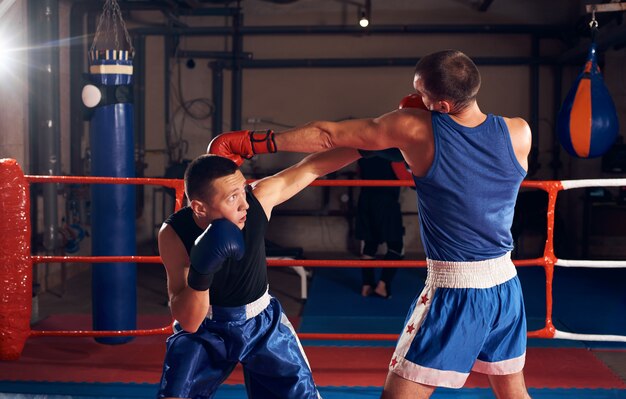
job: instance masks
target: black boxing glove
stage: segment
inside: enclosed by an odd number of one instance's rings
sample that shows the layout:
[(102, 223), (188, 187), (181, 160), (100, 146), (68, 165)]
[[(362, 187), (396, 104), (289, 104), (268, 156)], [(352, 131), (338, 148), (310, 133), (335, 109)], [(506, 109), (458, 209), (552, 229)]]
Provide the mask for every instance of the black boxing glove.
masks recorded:
[(221, 269), (222, 265), (227, 258), (232, 258), (239, 260), (243, 257), (245, 252), (243, 235), (240, 229), (233, 223), (225, 219), (215, 219), (207, 228), (196, 240), (190, 252), (190, 258), (191, 264), (187, 279), (189, 288), (199, 291), (204, 291), (209, 289), (215, 273)]

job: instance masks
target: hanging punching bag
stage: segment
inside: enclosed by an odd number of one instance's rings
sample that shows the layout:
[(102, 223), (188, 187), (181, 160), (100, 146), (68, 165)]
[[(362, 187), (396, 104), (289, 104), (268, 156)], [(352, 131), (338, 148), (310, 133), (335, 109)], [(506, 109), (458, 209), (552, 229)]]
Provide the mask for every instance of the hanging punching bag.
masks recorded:
[(591, 158), (600, 156), (606, 153), (616, 140), (619, 129), (619, 124), (615, 107), (607, 88), (604, 83), (596, 58), (596, 44), (592, 43), (587, 61), (583, 70), (578, 77), (566, 97), (557, 117), (557, 132), (559, 140), (564, 149), (571, 155), (580, 158)]
[[(117, 0), (106, 0), (89, 56), (89, 83), (83, 88), (82, 95), (83, 104), (90, 109), (90, 120), (91, 176), (128, 178), (135, 176), (132, 87), (132, 59), (133, 51), (131, 42), (123, 21)], [(92, 255), (97, 256), (131, 256), (136, 254), (135, 219), (135, 189), (134, 185), (110, 184), (92, 184), (91, 189), (91, 219)], [(108, 263), (93, 263), (92, 268), (92, 313), (94, 330), (136, 330), (136, 264), (132, 262), (112, 262)], [(108, 344), (120, 344), (130, 341), (133, 337), (98, 337), (97, 342)], [(117, 37), (117, 24), (122, 26), (129, 50), (122, 49)], [(108, 35), (109, 41), (105, 49), (97, 49), (98, 40)], [(113, 28), (109, 32), (102, 28)]]
[[(132, 62), (128, 57), (128, 51), (116, 50), (90, 51), (90, 84), (83, 89), (83, 102), (87, 107), (90, 103), (89, 91), (98, 90), (99, 97), (90, 120), (91, 175), (107, 177), (134, 177), (133, 109), (131, 96)], [(135, 255), (135, 188), (131, 185), (93, 184), (91, 190), (92, 255), (97, 256), (124, 256)], [(136, 328), (136, 265), (132, 263), (93, 263), (92, 268), (92, 313), (94, 330), (132, 330)], [(129, 342), (130, 337), (95, 338), (100, 343), (115, 344)]]

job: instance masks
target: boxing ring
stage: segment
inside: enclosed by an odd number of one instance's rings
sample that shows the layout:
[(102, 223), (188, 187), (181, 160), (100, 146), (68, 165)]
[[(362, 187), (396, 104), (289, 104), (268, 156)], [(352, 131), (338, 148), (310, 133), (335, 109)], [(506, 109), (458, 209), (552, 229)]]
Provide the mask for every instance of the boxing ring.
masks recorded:
[[(153, 395), (153, 384), (160, 374), (161, 354), (165, 338), (172, 331), (168, 316), (160, 317), (144, 329), (113, 331), (98, 331), (76, 328), (58, 321), (30, 326), (33, 265), (53, 263), (90, 263), (131, 262), (161, 265), (160, 256), (60, 256), (32, 255), (30, 245), (30, 184), (117, 184), (165, 187), (175, 191), (175, 210), (183, 206), (184, 186), (182, 180), (154, 178), (120, 178), (24, 175), (16, 161), (0, 159), (0, 203), (3, 216), (0, 221), (0, 230), (6, 238), (0, 248), (0, 373), (6, 376), (0, 383), (0, 392), (52, 392), (73, 392), (77, 389), (89, 392), (112, 385), (111, 392), (141, 390), (142, 397)], [(326, 398), (351, 398), (354, 391), (363, 397), (378, 397), (389, 359), (399, 334), (315, 332), (320, 330), (297, 333), (306, 348), (317, 382)], [(626, 384), (586, 349), (576, 348), (564, 351), (559, 348), (529, 348), (528, 367), (535, 371), (527, 373), (532, 397), (544, 398), (561, 397), (563, 385), (577, 389), (577, 397), (613, 398), (626, 391)], [(603, 179), (598, 180), (544, 181), (524, 181), (521, 187), (543, 191), (548, 194), (546, 239), (541, 257), (513, 260), (517, 267), (541, 267), (545, 274), (545, 317), (542, 328), (528, 332), (528, 338), (539, 338), (545, 342), (554, 339), (614, 342), (626, 342), (626, 335), (580, 334), (555, 328), (552, 319), (553, 297), (552, 292), (555, 268), (626, 268), (626, 261), (611, 260), (601, 261), (556, 258), (554, 250), (554, 231), (556, 200), (563, 191), (577, 188), (626, 186), (626, 179)], [(425, 261), (413, 260), (372, 262), (367, 260), (345, 260), (267, 259), (270, 267), (298, 267), (333, 268), (390, 267), (406, 269), (425, 268)], [(348, 180), (317, 180), (310, 185), (319, 187), (412, 186), (412, 181)], [(103, 376), (99, 370), (108, 358), (125, 357), (143, 347), (137, 355), (143, 359), (140, 364), (131, 366), (125, 364)], [(244, 391), (242, 374), (238, 368), (229, 379), (218, 398), (242, 395)], [(474, 398), (476, 393), (486, 392), (487, 382), (479, 375), (472, 375), (462, 393), (451, 394)], [(122, 345), (107, 345), (104, 351), (91, 337), (143, 337)], [(89, 377), (76, 385), (76, 372), (88, 373)], [(84, 359), (76, 356), (75, 344), (81, 348)], [(63, 345), (70, 345), (72, 349), (59, 352)], [(585, 396), (581, 389), (590, 389), (591, 396)], [(587, 377), (581, 379), (580, 371), (586, 369)], [(136, 369), (134, 376), (129, 373), (129, 367)], [(567, 382), (557, 381), (560, 376), (567, 378)]]
[[(175, 190), (175, 210), (183, 206), (184, 186), (182, 180), (157, 178), (121, 178), (24, 175), (16, 161), (4, 158), (0, 163), (0, 194), (3, 217), (0, 223), (0, 230), (7, 237), (0, 250), (0, 361), (19, 361), (22, 351), (27, 340), (43, 337), (109, 337), (169, 335), (172, 331), (170, 324), (157, 328), (111, 331), (31, 329), (30, 322), (33, 265), (45, 263), (109, 263), (116, 262), (161, 264), (160, 256), (58, 256), (32, 255), (30, 247), (30, 185), (35, 183), (54, 184), (104, 184), (149, 185), (169, 188)], [(555, 268), (626, 268), (626, 261), (607, 260), (561, 259), (556, 257), (554, 247), (554, 233), (556, 202), (560, 193), (566, 190), (581, 188), (626, 186), (626, 179), (594, 179), (588, 180), (538, 181), (523, 181), (522, 188), (541, 190), (548, 193), (546, 238), (542, 257), (512, 260), (517, 267), (542, 267), (545, 273), (545, 320), (542, 328), (528, 332), (528, 338), (557, 339), (587, 341), (626, 342), (626, 335), (584, 334), (558, 330), (553, 323), (553, 284)], [(371, 267), (424, 268), (427, 262), (418, 260), (380, 261), (374, 265), (369, 260), (344, 260), (268, 259), (268, 267), (354, 268)], [(298, 336), (303, 340), (338, 341), (396, 341), (399, 334), (299, 332)], [(310, 186), (331, 187), (398, 186), (413, 186), (412, 181), (350, 180), (317, 180)]]

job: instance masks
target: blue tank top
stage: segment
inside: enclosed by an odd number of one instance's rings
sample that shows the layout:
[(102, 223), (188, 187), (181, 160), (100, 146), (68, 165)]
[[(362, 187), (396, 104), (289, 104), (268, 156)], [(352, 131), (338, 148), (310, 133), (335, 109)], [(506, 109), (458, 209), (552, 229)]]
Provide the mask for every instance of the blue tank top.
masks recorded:
[(449, 115), (433, 112), (432, 121), (435, 149), (433, 162), (425, 177), (414, 177), (417, 194), (421, 236), (427, 258), (448, 261), (476, 261), (498, 257), (512, 250), (513, 244), (511, 228), (516, 200), (520, 185), (526, 173), (515, 157), (508, 129), (502, 117), (489, 114), (483, 123), (473, 128), (465, 127), (452, 120)]

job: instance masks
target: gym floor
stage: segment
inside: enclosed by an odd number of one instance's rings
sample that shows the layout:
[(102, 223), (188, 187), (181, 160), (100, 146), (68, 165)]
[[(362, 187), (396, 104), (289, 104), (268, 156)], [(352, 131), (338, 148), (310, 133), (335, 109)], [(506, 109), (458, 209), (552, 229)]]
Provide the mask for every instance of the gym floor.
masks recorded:
[[(91, 314), (91, 276), (88, 270), (78, 274), (66, 281), (63, 287), (59, 287), (53, 291), (40, 294), (38, 298), (38, 320), (42, 320), (51, 315), (60, 314)], [(146, 264), (137, 264), (137, 313), (143, 315), (169, 315), (167, 304), (166, 279), (164, 270), (161, 265)], [(280, 300), (285, 312), (297, 329), (304, 303), (300, 296), (300, 278), (291, 268), (281, 267), (270, 267), (268, 271), (270, 282), (270, 292)], [(590, 349), (598, 359), (605, 363), (608, 367), (626, 383), (626, 350), (596, 350)]]

